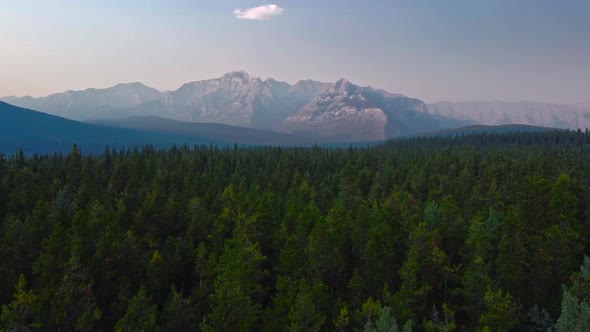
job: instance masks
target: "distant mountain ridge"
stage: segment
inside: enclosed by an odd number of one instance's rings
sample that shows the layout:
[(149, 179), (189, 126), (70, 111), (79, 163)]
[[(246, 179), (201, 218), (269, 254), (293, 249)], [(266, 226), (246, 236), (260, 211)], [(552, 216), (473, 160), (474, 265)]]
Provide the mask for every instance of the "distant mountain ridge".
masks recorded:
[(523, 102), (505, 102), (501, 101), (481, 102), (477, 101), (467, 102), (452, 102), (445, 101), (427, 105), (427, 112), (432, 115), (437, 115), (465, 121), (473, 124), (490, 125), (496, 125), (517, 124), (559, 128), (580, 129), (590, 128), (590, 107), (586, 104), (571, 104), (573, 105), (522, 101)]
[(235, 71), (216, 78), (186, 83), (175, 90), (162, 92), (140, 83), (126, 83), (103, 89), (88, 89), (80, 91), (68, 91), (39, 98), (25, 97), (6, 97), (0, 99), (14, 105), (80, 121), (103, 119), (122, 119), (146, 116), (201, 123), (217, 123), (294, 135), (322, 142), (364, 142), (384, 140), (388, 138), (477, 124), (486, 125), (518, 124), (571, 129), (590, 127), (590, 104), (563, 105), (532, 102), (440, 102), (427, 104), (420, 100), (369, 86), (363, 87), (344, 79), (331, 84), (310, 80), (301, 80), (293, 85), (270, 78), (264, 80), (251, 76), (246, 71)]
[(135, 116), (156, 116), (184, 121), (203, 122), (212, 122), (263, 129), (271, 129), (280, 125), (284, 118), (296, 112), (304, 105), (324, 90), (331, 84), (309, 80), (297, 82), (293, 85), (271, 79), (263, 80), (253, 77), (243, 71), (235, 71), (218, 78), (186, 83), (173, 91), (162, 92), (139, 83), (127, 83), (104, 89), (90, 89), (53, 94), (46, 97), (35, 98), (29, 97), (5, 97), (0, 100), (19, 106), (73, 119), (83, 121), (91, 119), (112, 118), (123, 118)]
[(14, 96), (10, 97), (0, 98), (0, 100), (14, 105), (76, 120), (81, 120), (87, 118), (92, 118), (95, 114), (99, 114), (106, 109), (129, 109), (148, 102), (161, 99), (164, 94), (158, 90), (148, 87), (141, 83), (122, 83), (106, 89), (97, 89), (91, 88), (79, 91), (68, 91), (61, 93), (56, 93), (45, 97), (35, 98), (28, 96), (19, 98)]
[(8, 97), (2, 99), (15, 105), (77, 120), (110, 119), (143, 116), (153, 116), (183, 121), (218, 123), (300, 135), (323, 141), (338, 142), (383, 140), (390, 137), (419, 130), (433, 130), (464, 123), (449, 120), (441, 121), (442, 117), (430, 115), (419, 110), (426, 107), (422, 101), (371, 87), (360, 87), (346, 80), (341, 80), (333, 84), (309, 80), (302, 80), (293, 85), (272, 79), (262, 80), (243, 71), (235, 71), (218, 78), (186, 83), (174, 91), (162, 92), (139, 83), (120, 84), (106, 89), (89, 89), (81, 91), (69, 91), (40, 98), (24, 97)]

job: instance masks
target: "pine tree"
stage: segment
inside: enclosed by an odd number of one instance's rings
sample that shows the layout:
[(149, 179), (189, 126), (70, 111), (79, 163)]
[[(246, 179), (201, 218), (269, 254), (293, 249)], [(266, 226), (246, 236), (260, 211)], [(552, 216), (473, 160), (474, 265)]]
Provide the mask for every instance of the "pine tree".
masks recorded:
[(7, 171), (6, 168), (6, 159), (5, 161), (6, 156), (1, 151), (0, 153), (0, 220), (4, 220), (5, 206), (4, 208), (6, 197), (6, 191), (4, 183), (4, 179), (6, 176)]
[(160, 304), (164, 301), (166, 294), (166, 288), (169, 284), (168, 279), (168, 270), (166, 267), (165, 260), (159, 250), (155, 250), (152, 255), (147, 267), (147, 272), (146, 289), (151, 295), (152, 293), (152, 298), (156, 304)]
[(74, 237), (73, 242), (74, 242), (70, 259), (66, 265), (66, 270), (57, 291), (56, 298), (52, 301), (51, 310), (52, 324), (65, 330), (92, 331), (96, 329), (97, 322), (101, 319), (102, 311), (97, 305), (93, 290), (94, 283), (83, 269), (79, 254), (81, 241), (76, 241)]
[(492, 231), (488, 222), (484, 221), (482, 216), (478, 214), (471, 220), (467, 239), (465, 245), (465, 249), (464, 258), (466, 263), (462, 278), (462, 286), (461, 293), (465, 303), (464, 307), (470, 316), (470, 324), (477, 329), (482, 308), (484, 304), (484, 296), (487, 290), (492, 284), (492, 278), (490, 277), (491, 267), (490, 261), (491, 257), (489, 248), (492, 246)]
[(496, 292), (489, 287), (484, 296), (484, 301), (485, 309), (480, 318), (480, 325), (483, 331), (493, 331), (504, 332), (509, 331), (516, 326), (518, 322), (516, 317), (517, 317), (518, 308), (512, 303), (512, 298), (509, 293), (505, 293), (499, 288)]
[(561, 313), (557, 321), (556, 326), (558, 332), (581, 331), (590, 331), (590, 258), (585, 256), (579, 272), (573, 274), (571, 278), (572, 280), (572, 285), (569, 289), (563, 286), (563, 297), (561, 305)]
[(370, 320), (368, 320), (364, 327), (363, 332), (407, 332), (411, 332), (413, 324), (412, 321), (408, 321), (402, 328), (401, 331), (398, 326), (396, 319), (393, 314), (390, 307), (385, 306), (381, 310), (378, 317), (374, 323)]
[(32, 290), (26, 290), (26, 278), (21, 274), (15, 287), (14, 298), (10, 304), (2, 306), (2, 311), (0, 315), (0, 322), (2, 327), (8, 331), (14, 331), (21, 332), (28, 331), (32, 328), (38, 328), (42, 326), (36, 321), (36, 310), (38, 305), (36, 296)]
[(196, 331), (199, 327), (199, 321), (196, 309), (189, 299), (184, 297), (178, 292), (174, 286), (170, 286), (170, 293), (167, 301), (163, 309), (162, 320), (163, 318), (163, 331)]
[(114, 331), (121, 332), (142, 331), (140, 332), (158, 331), (157, 320), (157, 307), (151, 303), (151, 299), (147, 294), (145, 287), (141, 286), (137, 294), (129, 301), (125, 315), (115, 324)]
[(428, 308), (432, 307), (434, 294), (442, 295), (444, 275), (445, 267), (447, 260), (446, 254), (438, 247), (436, 239), (431, 233), (427, 231), (426, 223), (420, 222), (415, 228), (410, 235), (408, 245), (408, 257), (401, 269), (400, 274), (402, 281), (401, 287), (395, 298), (395, 306), (396, 312), (404, 319), (421, 320), (428, 315)]
[(575, 332), (590, 331), (590, 306), (586, 301), (581, 301), (564, 286), (563, 293), (563, 297), (561, 307), (561, 315), (557, 321), (556, 326), (558, 332)]
[(303, 282), (300, 282), (298, 291), (293, 304), (289, 312), (289, 317), (290, 323), (287, 329), (289, 331), (310, 331), (308, 332), (320, 331), (326, 319), (325, 315), (320, 311), (317, 305), (317, 295), (319, 292), (318, 286), (312, 287)]
[(336, 331), (340, 332), (344, 332), (349, 330), (350, 326), (350, 320), (349, 311), (347, 306), (343, 306), (340, 310), (340, 311), (337, 318), (335, 319), (333, 323), (336, 330)]
[(251, 331), (260, 317), (261, 308), (255, 299), (262, 294), (262, 290), (258, 282), (263, 275), (259, 268), (264, 259), (257, 244), (253, 244), (245, 234), (238, 234), (238, 237), (226, 241), (224, 252), (219, 259), (218, 266), (218, 273), (214, 283), (214, 292), (211, 296), (212, 310), (201, 327), (206, 330), (231, 331)]
[(346, 282), (346, 273), (350, 262), (349, 257), (351, 249), (348, 239), (350, 224), (349, 214), (345, 209), (342, 201), (336, 200), (333, 207), (330, 210), (326, 218), (322, 218), (317, 222), (310, 235), (307, 251), (309, 259), (309, 265), (315, 276), (324, 282), (328, 287), (331, 297), (334, 301), (342, 290)]
[(82, 181), (82, 157), (81, 153), (76, 144), (74, 144), (70, 153), (68, 157), (68, 168), (67, 177), (68, 181), (74, 188), (78, 188)]

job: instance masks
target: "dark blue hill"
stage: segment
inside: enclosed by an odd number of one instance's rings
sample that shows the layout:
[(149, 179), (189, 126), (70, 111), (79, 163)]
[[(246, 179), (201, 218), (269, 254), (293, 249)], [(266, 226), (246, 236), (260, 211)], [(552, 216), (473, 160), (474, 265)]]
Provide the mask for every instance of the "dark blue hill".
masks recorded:
[(170, 133), (154, 133), (124, 128), (118, 128), (95, 124), (82, 123), (0, 102), (0, 151), (6, 153), (12, 153), (22, 148), (26, 154), (39, 153), (66, 152), (71, 150), (73, 143), (78, 144), (84, 153), (102, 152), (107, 144), (113, 148), (140, 146), (150, 144), (156, 147), (166, 147), (174, 145), (193, 144), (225, 143), (208, 138), (191, 135), (181, 135)]
[(179, 121), (170, 119), (153, 116), (140, 116), (120, 119), (101, 119), (88, 121), (88, 123), (105, 125), (112, 127), (118, 127), (144, 131), (154, 133), (174, 134), (195, 137), (206, 137), (212, 140), (231, 143), (235, 142), (242, 145), (310, 145), (318, 142), (306, 137), (242, 127), (216, 123), (203, 123)]

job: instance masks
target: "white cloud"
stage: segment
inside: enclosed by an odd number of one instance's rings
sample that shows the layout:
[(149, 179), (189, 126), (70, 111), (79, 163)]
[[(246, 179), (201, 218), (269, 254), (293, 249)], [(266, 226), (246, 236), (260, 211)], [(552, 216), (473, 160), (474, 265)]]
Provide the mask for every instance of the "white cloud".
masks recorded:
[(275, 16), (279, 16), (283, 14), (284, 9), (274, 4), (270, 4), (266, 5), (262, 5), (257, 7), (251, 8), (244, 10), (238, 9), (234, 10), (233, 14), (234, 14), (236, 18), (240, 19), (253, 20), (267, 20)]

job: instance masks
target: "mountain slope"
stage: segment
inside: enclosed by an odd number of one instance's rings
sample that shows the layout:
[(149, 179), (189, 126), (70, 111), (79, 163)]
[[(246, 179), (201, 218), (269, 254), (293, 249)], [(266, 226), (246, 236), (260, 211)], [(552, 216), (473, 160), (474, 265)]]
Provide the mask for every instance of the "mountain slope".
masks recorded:
[(308, 104), (297, 114), (286, 119), (285, 128), (294, 132), (299, 132), (327, 138), (336, 141), (371, 141), (386, 138), (385, 128), (387, 124), (387, 115), (379, 108), (367, 99), (363, 89), (342, 78), (335, 84)]
[(309, 80), (301, 80), (289, 88), (288, 92), (294, 106), (299, 109), (332, 86), (332, 84), (315, 81), (307, 79)]
[(204, 123), (186, 122), (161, 118), (153, 116), (147, 116), (143, 117), (135, 117), (120, 119), (105, 119), (89, 120), (89, 123), (100, 124), (108, 126), (134, 129), (154, 133), (171, 133), (186, 136), (206, 137), (215, 141), (252, 145), (298, 145), (315, 143), (313, 140), (303, 137), (248, 128), (227, 125), (215, 123)]
[(295, 133), (310, 135), (332, 141), (376, 141), (420, 131), (425, 131), (438, 129), (448, 126), (457, 126), (463, 122), (455, 121), (437, 116), (432, 116), (425, 112), (426, 105), (419, 100), (377, 89), (355, 85), (345, 79), (341, 79), (305, 106), (297, 114), (287, 118), (284, 125), (285, 130)]
[(202, 122), (214, 122), (263, 129), (271, 129), (281, 122), (288, 115), (297, 111), (297, 97), (291, 97), (289, 92), (291, 85), (270, 79), (263, 81), (259, 78), (255, 78), (242, 71), (237, 71), (225, 75), (220, 78), (202, 81), (198, 81), (185, 84), (175, 91), (171, 92), (167, 97), (169, 117), (179, 120)]
[(590, 109), (583, 108), (583, 105), (572, 105), (554, 104), (534, 102), (508, 102), (494, 101), (492, 102), (439, 102), (428, 105), (427, 112), (432, 115), (444, 116), (484, 125), (522, 124), (549, 127), (561, 128), (582, 129), (590, 127)]
[(161, 99), (164, 95), (157, 90), (146, 86), (140, 83), (127, 83), (118, 85), (105, 89), (88, 89), (81, 91), (69, 91), (62, 93), (53, 94), (46, 97), (37, 98), (27, 97), (18, 98), (14, 97), (2, 98), (2, 101), (8, 102), (14, 105), (76, 120), (90, 118), (102, 113), (118, 109), (129, 109), (148, 102)]
[(152, 134), (135, 130), (82, 123), (59, 117), (14, 106), (0, 101), (0, 151), (10, 153), (22, 148), (26, 153), (37, 153), (66, 152), (71, 150), (73, 144), (77, 143), (86, 152), (103, 152), (106, 145), (116, 148), (128, 146), (151, 144), (160, 147), (170, 146), (174, 144), (200, 144), (219, 143), (214, 140), (202, 137), (171, 134)]

